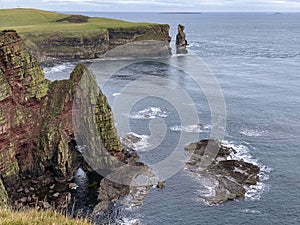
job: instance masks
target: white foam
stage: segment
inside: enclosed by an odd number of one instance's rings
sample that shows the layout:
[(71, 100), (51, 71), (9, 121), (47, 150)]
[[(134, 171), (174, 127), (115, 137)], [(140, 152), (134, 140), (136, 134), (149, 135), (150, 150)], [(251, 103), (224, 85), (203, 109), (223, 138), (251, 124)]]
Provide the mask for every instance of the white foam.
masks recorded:
[(259, 200), (261, 197), (264, 191), (266, 191), (269, 187), (262, 181), (265, 181), (269, 179), (269, 175), (268, 175), (272, 170), (272, 169), (266, 166), (259, 163), (257, 159), (253, 159), (251, 155), (247, 146), (243, 145), (236, 145), (231, 142), (229, 142), (224, 140), (223, 139), (222, 144), (227, 147), (231, 147), (237, 151), (237, 153), (235, 154), (231, 154), (228, 159), (238, 160), (242, 160), (246, 162), (251, 163), (260, 167), (259, 180), (260, 180), (256, 185), (252, 185), (249, 187), (245, 186), (246, 191), (245, 198), (247, 200)]
[(249, 149), (247, 146), (243, 145), (236, 145), (231, 142), (224, 140), (223, 139), (222, 144), (226, 147), (227, 147), (235, 149), (237, 153), (235, 154), (230, 154), (232, 155), (228, 156), (228, 160), (242, 160), (246, 162), (251, 163), (255, 165), (258, 165), (258, 161), (257, 159), (253, 159), (251, 154), (249, 153)]
[(167, 117), (167, 113), (160, 108), (158, 107), (150, 107), (135, 113), (131, 114), (129, 117), (133, 119), (154, 119), (159, 117), (160, 118), (165, 118)]
[(56, 65), (52, 67), (46, 67), (45, 66), (44, 71), (46, 75), (56, 73), (63, 72), (67, 70), (73, 69), (75, 65), (69, 62), (64, 63), (59, 65)]
[(135, 143), (130, 143), (131, 147), (135, 150), (139, 150), (140, 151), (145, 149), (151, 146), (149, 142), (148, 143), (149, 136), (147, 135), (140, 135), (133, 132), (132, 132), (127, 135), (132, 135), (140, 139), (141, 140)]
[(138, 219), (133, 218), (129, 218), (123, 217), (122, 220), (118, 221), (117, 220), (118, 224), (123, 225), (135, 225), (137, 224), (142, 225), (141, 221)]
[(244, 129), (240, 131), (240, 135), (241, 134), (245, 136), (252, 137), (256, 137), (267, 136), (268, 134), (269, 133), (265, 130), (259, 129)]
[(172, 131), (178, 132), (180, 131), (188, 133), (196, 133), (205, 132), (205, 130), (210, 129), (210, 126), (204, 126), (200, 124), (196, 124), (194, 125), (182, 126), (178, 126), (178, 125), (170, 127), (169, 129)]
[(113, 97), (120, 96), (122, 94), (120, 93), (113, 93), (112, 97), (113, 95)]
[(258, 210), (247, 209), (243, 209), (242, 211), (241, 209), (241, 212), (246, 213), (256, 214), (260, 214), (261, 212)]
[(252, 185), (248, 187), (249, 186), (245, 186), (246, 191), (245, 196), (245, 200), (255, 201), (260, 200), (262, 195), (267, 189), (267, 185), (265, 183), (261, 182), (257, 182), (257, 184), (256, 185)]

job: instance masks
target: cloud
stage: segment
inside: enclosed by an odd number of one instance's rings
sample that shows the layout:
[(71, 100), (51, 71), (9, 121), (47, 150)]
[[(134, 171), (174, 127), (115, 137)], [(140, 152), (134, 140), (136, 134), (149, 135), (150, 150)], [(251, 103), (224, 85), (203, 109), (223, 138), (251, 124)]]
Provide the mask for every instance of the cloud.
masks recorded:
[(290, 11), (300, 11), (300, 0), (192, 0), (194, 1), (188, 0), (29, 0), (25, 1), (21, 0), (0, 0), (1, 7), (25, 7), (40, 8), (52, 10), (60, 10), (101, 11), (105, 6), (105, 10), (132, 11)]

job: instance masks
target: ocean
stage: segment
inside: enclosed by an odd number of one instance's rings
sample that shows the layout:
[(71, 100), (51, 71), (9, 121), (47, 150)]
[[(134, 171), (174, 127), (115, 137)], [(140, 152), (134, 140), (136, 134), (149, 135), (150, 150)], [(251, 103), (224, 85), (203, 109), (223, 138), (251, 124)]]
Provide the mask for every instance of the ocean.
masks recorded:
[[(81, 13), (90, 16), (108, 17), (132, 21), (140, 21), (170, 24), (171, 28), (172, 44), (174, 44), (178, 24), (184, 24), (188, 42), (188, 55), (173, 55), (168, 61), (148, 60), (135, 63), (130, 62), (122, 69), (111, 76), (108, 82), (103, 83), (101, 62), (94, 62), (90, 66), (97, 76), (99, 83), (113, 108), (119, 135), (124, 135), (129, 131), (142, 136), (142, 141), (137, 147), (141, 160), (159, 170), (163, 170), (163, 175), (166, 179), (166, 188), (163, 190), (152, 188), (140, 207), (116, 206), (112, 224), (147, 224), (151, 225), (166, 224), (170, 225), (243, 224), (300, 224), (300, 55), (300, 13), (211, 13), (189, 14), (131, 13)], [(203, 188), (202, 180), (184, 170), (184, 149), (177, 149), (181, 157), (171, 158), (183, 135), (185, 143), (221, 135), (223, 143), (237, 148), (240, 158), (254, 163), (260, 166), (262, 171), (259, 184), (248, 191), (245, 200), (232, 201), (219, 205), (207, 205), (198, 192)], [(51, 80), (67, 78), (74, 67), (74, 63), (65, 63), (45, 68), (46, 77)], [(211, 92), (205, 87), (209, 82), (199, 85), (192, 75), (180, 69), (184, 67), (202, 75), (204, 69), (208, 69), (210, 77), (214, 78), (213, 90), (219, 95), (211, 96)], [(219, 106), (212, 100), (218, 97), (224, 100)], [(222, 129), (212, 135), (213, 128), (217, 125)], [(194, 59), (197, 63), (189, 63)]]

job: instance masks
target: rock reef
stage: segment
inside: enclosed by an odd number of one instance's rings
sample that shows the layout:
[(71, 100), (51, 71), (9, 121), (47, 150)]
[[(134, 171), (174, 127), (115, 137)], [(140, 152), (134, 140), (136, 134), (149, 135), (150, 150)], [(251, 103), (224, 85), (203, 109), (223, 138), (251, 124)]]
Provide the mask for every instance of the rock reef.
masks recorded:
[[(201, 180), (203, 185), (202, 189), (207, 189), (210, 191), (203, 191), (200, 195), (200, 197), (210, 204), (220, 204), (230, 200), (238, 199), (244, 197), (248, 188), (252, 185), (256, 185), (259, 180), (259, 176), (260, 168), (256, 165), (240, 160), (234, 159), (237, 152), (233, 148), (224, 146), (219, 141), (213, 140), (203, 140), (186, 146), (185, 150), (188, 151), (191, 157), (187, 163), (186, 161), (187, 170), (198, 176)], [(206, 164), (206, 160), (211, 157), (213, 157), (212, 161), (206, 167), (201, 166)], [(217, 155), (211, 154), (214, 151), (217, 150)]]

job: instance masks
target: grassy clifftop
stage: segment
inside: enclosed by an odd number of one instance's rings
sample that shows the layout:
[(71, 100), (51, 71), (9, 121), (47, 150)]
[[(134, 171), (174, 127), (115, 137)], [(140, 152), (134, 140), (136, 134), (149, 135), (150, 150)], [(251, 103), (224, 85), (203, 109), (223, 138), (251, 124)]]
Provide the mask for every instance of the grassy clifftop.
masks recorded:
[(147, 40), (164, 41), (168, 44), (170, 40), (169, 33), (169, 25), (165, 24), (141, 23), (137, 23), (105, 18), (90, 17), (79, 15), (72, 15), (33, 9), (0, 9), (0, 30), (16, 30), (23, 39), (30, 53), (35, 56), (41, 61), (56, 59), (91, 59), (100, 57), (108, 51), (120, 45), (126, 44), (134, 41)]
[(87, 22), (71, 22), (63, 19), (72, 16), (69, 14), (64, 14), (40, 10), (34, 9), (0, 9), (0, 26), (1, 30), (10, 29), (16, 30), (19, 34), (23, 34), (35, 32), (48, 33), (57, 31), (62, 32), (84, 32), (94, 30), (98, 30), (110, 28), (129, 28), (150, 26), (154, 24), (146, 23), (136, 23), (119, 20), (105, 18), (89, 17)]

